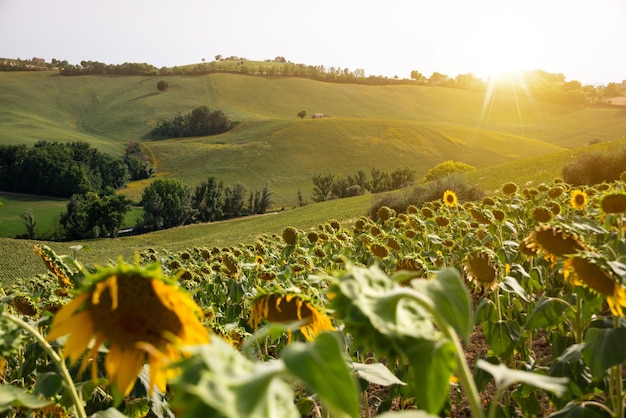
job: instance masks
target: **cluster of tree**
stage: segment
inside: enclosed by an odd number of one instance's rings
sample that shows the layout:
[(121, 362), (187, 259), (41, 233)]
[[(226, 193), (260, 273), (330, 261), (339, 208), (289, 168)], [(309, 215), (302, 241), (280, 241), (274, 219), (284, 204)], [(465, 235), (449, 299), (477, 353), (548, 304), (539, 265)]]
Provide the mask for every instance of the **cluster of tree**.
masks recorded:
[(62, 213), (59, 221), (61, 229), (60, 235), (68, 240), (100, 238), (101, 237), (116, 237), (118, 232), (131, 208), (131, 201), (123, 195), (118, 195), (111, 187), (99, 193), (91, 192), (72, 195), (64, 213)]
[(52, 61), (48, 63), (42, 58), (35, 57), (31, 59), (19, 59), (21, 58), (14, 59), (0, 58), (0, 71), (32, 71), (53, 70), (57, 70), (62, 67), (68, 65), (68, 61), (60, 61), (56, 59), (52, 59)]
[(99, 193), (108, 188), (118, 189), (124, 186), (129, 179), (149, 178), (155, 172), (138, 143), (129, 145), (125, 157), (117, 158), (101, 152), (84, 142), (70, 142), (66, 143), (39, 141), (32, 148), (25, 145), (0, 145), (0, 190), (68, 198), (73, 195), (91, 192)]
[(126, 63), (114, 65), (112, 64), (107, 64), (96, 61), (83, 61), (78, 65), (72, 65), (66, 63), (60, 67), (60, 74), (68, 76), (79, 75), (101, 75), (105, 74), (116, 75), (130, 75), (155, 76), (159, 74), (159, 70), (152, 65), (145, 63)]
[(219, 134), (227, 131), (233, 128), (235, 124), (220, 110), (211, 111), (208, 106), (204, 105), (194, 109), (190, 112), (185, 114), (179, 114), (170, 120), (161, 121), (158, 125), (152, 132), (152, 138), (169, 138), (182, 137), (203, 136)]
[(141, 203), (144, 209), (144, 213), (141, 228), (151, 230), (155, 230), (169, 228), (197, 222), (208, 222), (250, 215), (266, 213), (272, 202), (270, 189), (267, 185), (260, 190), (248, 193), (246, 186), (240, 183), (228, 187), (213, 177), (209, 178), (200, 184), (193, 190), (176, 179), (158, 179), (151, 183), (143, 192)]
[(394, 190), (406, 187), (414, 183), (416, 179), (416, 171), (408, 168), (399, 168), (391, 172), (383, 171), (376, 168), (371, 168), (370, 177), (369, 179), (365, 171), (359, 170), (356, 174), (346, 177), (330, 174), (324, 175), (320, 174), (313, 176), (313, 182), (314, 186), (312, 194), (312, 199), (316, 202), (361, 195), (368, 191), (372, 193), (377, 193)]

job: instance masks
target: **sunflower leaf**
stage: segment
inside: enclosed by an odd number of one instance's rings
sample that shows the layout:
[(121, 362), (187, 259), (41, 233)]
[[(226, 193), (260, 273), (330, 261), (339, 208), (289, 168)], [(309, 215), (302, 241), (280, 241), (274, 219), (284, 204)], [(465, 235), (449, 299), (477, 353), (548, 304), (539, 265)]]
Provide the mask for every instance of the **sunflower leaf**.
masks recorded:
[(561, 299), (546, 297), (539, 300), (528, 318), (524, 327), (529, 330), (542, 329), (547, 329), (562, 323), (565, 318), (564, 314), (571, 314), (571, 306), (565, 301)]
[(24, 407), (30, 409), (42, 408), (55, 402), (47, 399), (42, 399), (32, 394), (27, 392), (23, 389), (15, 386), (3, 384), (4, 385), (0, 385), (0, 412), (4, 412), (9, 410), (13, 407)]
[(589, 366), (591, 372), (594, 379), (599, 380), (610, 367), (621, 363), (626, 360), (626, 328), (608, 329), (590, 328), (587, 332), (585, 339), (585, 345), (583, 349), (583, 356), (585, 361)]
[(296, 342), (286, 347), (281, 353), (281, 358), (284, 362), (289, 372), (304, 382), (308, 387), (314, 391), (323, 403), (327, 405), (332, 416), (349, 418), (359, 416), (360, 412), (360, 401), (357, 383), (344, 356), (339, 337), (336, 333), (324, 332), (316, 337), (312, 344), (308, 344)]
[(394, 385), (392, 384), (406, 385), (406, 383), (397, 378), (386, 366), (381, 363), (368, 364), (364, 363), (352, 363), (353, 368), (355, 373), (358, 377), (376, 385), (387, 386)]
[(481, 359), (479, 359), (476, 364), (477, 367), (487, 372), (493, 376), (496, 383), (496, 387), (500, 389), (505, 388), (514, 384), (521, 383), (527, 384), (548, 391), (552, 392), (559, 396), (563, 394), (567, 388), (568, 379), (547, 376), (536, 373), (519, 370), (510, 369), (502, 364), (495, 365)]

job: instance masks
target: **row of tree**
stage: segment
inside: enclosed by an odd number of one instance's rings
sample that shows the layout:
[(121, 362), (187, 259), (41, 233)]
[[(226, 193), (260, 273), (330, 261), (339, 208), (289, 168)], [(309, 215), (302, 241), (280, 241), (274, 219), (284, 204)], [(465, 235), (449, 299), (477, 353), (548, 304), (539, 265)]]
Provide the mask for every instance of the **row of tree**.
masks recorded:
[(391, 172), (380, 170), (372, 167), (369, 178), (364, 170), (360, 170), (355, 174), (344, 177), (340, 175), (326, 174), (327, 175), (320, 174), (313, 176), (313, 182), (314, 186), (312, 194), (312, 199), (316, 202), (361, 195), (367, 191), (371, 193), (377, 193), (394, 190), (406, 187), (414, 183), (416, 179), (416, 171), (408, 168), (398, 168)]
[(125, 155), (119, 158), (100, 152), (85, 142), (70, 142), (66, 143), (42, 141), (38, 141), (32, 148), (25, 145), (0, 145), (0, 190), (68, 198), (73, 195), (91, 192), (99, 193), (107, 189), (120, 189), (130, 180), (150, 177), (155, 171), (139, 143), (132, 143), (127, 147)]
[[(165, 229), (193, 223), (215, 221), (237, 217), (266, 213), (272, 202), (269, 186), (249, 193), (244, 184), (238, 183), (231, 187), (213, 177), (208, 179), (192, 189), (176, 179), (156, 179), (144, 190), (140, 204), (143, 208), (143, 215), (135, 227), (136, 232)], [(128, 213), (131, 209), (131, 200), (109, 188), (100, 193), (90, 192), (72, 195), (64, 213), (61, 214), (59, 236), (66, 240), (87, 239), (105, 237), (115, 237), (122, 226)]]
[(205, 105), (196, 108), (188, 113), (176, 115), (173, 119), (161, 121), (152, 132), (152, 137), (157, 139), (166, 138), (201, 136), (214, 135), (225, 132), (233, 128), (235, 124), (220, 110), (211, 111), (209, 107)]

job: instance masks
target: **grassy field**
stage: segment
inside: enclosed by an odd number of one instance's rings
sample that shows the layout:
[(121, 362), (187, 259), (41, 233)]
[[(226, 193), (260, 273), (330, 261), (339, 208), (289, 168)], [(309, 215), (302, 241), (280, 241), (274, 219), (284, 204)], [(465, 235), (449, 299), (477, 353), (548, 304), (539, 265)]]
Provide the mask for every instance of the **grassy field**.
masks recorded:
[[(167, 248), (173, 251), (200, 245), (226, 245), (251, 241), (261, 234), (278, 232), (291, 223), (304, 229), (333, 218), (344, 221), (367, 213), (371, 203), (371, 195), (297, 208), (297, 191), (310, 201), (314, 174), (353, 175), (357, 170), (411, 168), (420, 175), (445, 160), (461, 161), (479, 168), (467, 178), (486, 190), (494, 190), (508, 180), (522, 185), (554, 180), (571, 154), (595, 141), (606, 143), (623, 138), (626, 127), (626, 109), (616, 106), (563, 106), (540, 103), (520, 93), (518, 100), (503, 91), (488, 99), (482, 92), (423, 86), (371, 86), (327, 83), (297, 78), (268, 78), (226, 74), (156, 77), (122, 76), (88, 76), (64, 77), (52, 72), (0, 73), (0, 144), (32, 144), (38, 140), (63, 141), (86, 141), (101, 150), (119, 156), (128, 141), (141, 141), (152, 155), (160, 177), (177, 177), (192, 187), (212, 175), (230, 185), (240, 181), (252, 190), (268, 184), (273, 193), (274, 209), (287, 209), (272, 215), (176, 229), (144, 235), (81, 243), (87, 247), (79, 257), (90, 263), (105, 263), (120, 256), (131, 260), (135, 252), (147, 247)], [(159, 120), (202, 105), (221, 110), (240, 123), (231, 131), (219, 136), (153, 141), (147, 135)], [(19, 216), (30, 208), (38, 220), (37, 234), (48, 235), (66, 204), (64, 200), (0, 195), (0, 236), (11, 237), (27, 232)], [(31, 241), (0, 240), (0, 280), (36, 275), (43, 267), (33, 254)], [(131, 183), (121, 192), (137, 202), (149, 181)], [(298, 111), (329, 114), (333, 117), (317, 120), (297, 118)], [(171, 89), (159, 94), (156, 83), (165, 78)], [(74, 243), (49, 243), (62, 254)], [(131, 226), (140, 215), (141, 208), (135, 208), (126, 221)]]

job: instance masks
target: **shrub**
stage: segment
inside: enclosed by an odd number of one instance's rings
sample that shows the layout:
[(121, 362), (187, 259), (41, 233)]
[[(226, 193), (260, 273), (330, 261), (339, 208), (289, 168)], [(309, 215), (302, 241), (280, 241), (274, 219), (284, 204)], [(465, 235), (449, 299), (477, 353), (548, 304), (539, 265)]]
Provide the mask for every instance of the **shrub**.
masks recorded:
[(448, 176), (436, 181), (416, 186), (409, 192), (405, 191), (381, 194), (375, 198), (370, 209), (370, 217), (375, 220), (377, 219), (378, 210), (384, 205), (394, 210), (398, 213), (406, 212), (407, 208), (411, 205), (418, 207), (429, 201), (436, 201), (441, 200), (443, 195), (446, 190), (453, 190), (460, 202), (473, 201), (481, 200), (484, 196), (484, 192), (477, 187), (470, 184), (464, 179), (459, 176)]
[(567, 164), (562, 168), (562, 176), (564, 181), (573, 185), (592, 185), (604, 182), (610, 182), (619, 179), (626, 165), (626, 147), (622, 146), (621, 149), (612, 148), (605, 152), (594, 151), (581, 153), (577, 155)]
[(475, 167), (462, 162), (455, 162), (451, 160), (448, 160), (437, 165), (429, 170), (425, 175), (423, 181), (427, 182), (439, 179), (446, 176), (460, 174), (468, 172), (475, 170)]

